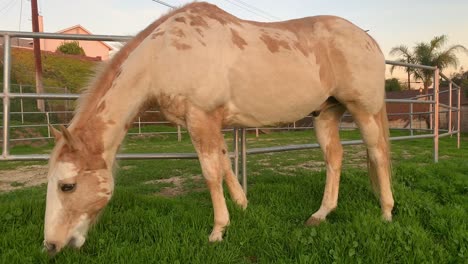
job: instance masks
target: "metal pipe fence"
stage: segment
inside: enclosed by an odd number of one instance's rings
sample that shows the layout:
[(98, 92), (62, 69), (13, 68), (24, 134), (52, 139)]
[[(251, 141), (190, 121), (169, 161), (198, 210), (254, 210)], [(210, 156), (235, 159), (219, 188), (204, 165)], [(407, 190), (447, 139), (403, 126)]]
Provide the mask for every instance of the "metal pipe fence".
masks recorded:
[[(431, 66), (409, 64), (391, 61), (386, 61), (386, 64), (424, 69), (434, 71), (434, 93), (430, 95), (424, 95), (409, 99), (387, 99), (386, 103), (405, 103), (410, 105), (410, 113), (395, 113), (395, 115), (408, 115), (410, 136), (391, 137), (391, 140), (401, 140), (425, 138), (433, 138), (434, 144), (434, 161), (438, 162), (438, 143), (440, 137), (457, 134), (457, 146), (460, 147), (460, 128), (461, 124), (460, 105), (461, 88), (440, 72), (438, 68)], [(35, 93), (11, 92), (11, 37), (20, 37), (53, 39), (76, 40), (112, 41), (126, 41), (132, 37), (126, 36), (92, 35), (42, 33), (0, 31), (0, 36), (4, 38), (4, 54), (3, 91), (0, 95), (3, 101), (2, 152), (1, 160), (29, 161), (34, 160), (48, 160), (49, 155), (43, 154), (15, 155), (10, 154), (10, 142), (14, 140), (10, 138), (10, 128), (19, 126), (10, 125), (10, 116), (18, 112), (11, 112), (10, 105), (12, 99), (41, 99), (64, 100), (74, 100), (78, 98), (78, 94)], [(234, 170), (236, 174), (242, 173), (242, 181), (245, 191), (247, 183), (247, 169), (246, 165), (247, 155), (306, 149), (319, 148), (318, 144), (291, 145), (287, 146), (248, 149), (246, 144), (247, 130), (255, 130), (258, 136), (259, 128), (233, 128), (234, 150), (230, 155), (234, 160)], [(117, 159), (135, 160), (140, 159), (197, 159), (196, 153), (146, 153), (128, 154), (122, 153), (117, 155)], [(440, 104), (439, 77), (449, 81), (450, 85), (449, 90), (441, 93), (450, 92), (449, 104)], [(431, 124), (429, 129), (415, 128), (413, 122), (414, 116), (430, 115)], [(440, 130), (439, 123), (440, 107), (448, 108), (444, 112), (449, 112), (449, 125), (447, 130)], [(414, 104), (428, 104), (431, 110), (420, 113), (413, 112)], [(142, 133), (142, 127), (156, 122), (142, 122), (140, 117), (136, 123), (138, 128), (138, 133)], [(284, 129), (309, 129), (310, 127), (297, 126), (293, 122), (292, 127), (278, 128), (264, 128), (269, 130)], [(457, 108), (452, 105), (452, 91), (458, 91), (458, 97)], [(362, 140), (341, 141), (343, 145), (362, 144)], [(452, 115), (455, 111), (458, 115), (456, 129), (452, 128)], [(47, 111), (46, 116), (47, 124), (43, 125), (48, 127), (51, 123), (50, 118), (51, 113)], [(419, 135), (414, 135), (414, 131), (429, 131), (430, 133)], [(182, 129), (177, 126), (178, 139), (181, 140)], [(48, 138), (50, 138), (50, 131), (48, 130)], [(343, 118), (349, 118), (348, 114)], [(165, 122), (157, 122), (160, 124)]]

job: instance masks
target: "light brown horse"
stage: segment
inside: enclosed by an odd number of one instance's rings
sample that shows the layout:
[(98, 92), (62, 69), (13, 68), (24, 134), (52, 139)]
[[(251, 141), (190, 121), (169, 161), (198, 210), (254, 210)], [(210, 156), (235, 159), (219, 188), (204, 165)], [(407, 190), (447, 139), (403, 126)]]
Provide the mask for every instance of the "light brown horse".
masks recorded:
[(325, 156), (327, 173), (324, 195), (320, 209), (309, 218), (306, 224), (319, 224), (337, 206), (338, 192), (343, 150), (339, 140), (338, 121), (347, 108), (360, 127), (368, 150), (371, 181), (379, 194), (383, 217), (390, 222), (393, 202), (390, 184), (388, 130), (384, 100), (384, 57), (376, 42), (360, 28), (341, 18), (329, 16), (310, 17), (275, 23), (263, 23), (241, 20), (210, 4), (204, 3), (192, 3), (160, 18), (127, 43), (91, 84), (68, 128), (55, 131), (56, 145), (51, 156), (48, 177), (47, 203), (45, 218), (45, 248), (52, 254), (69, 245), (80, 248), (83, 244), (89, 227), (109, 201), (113, 192), (112, 168), (119, 146), (136, 115), (148, 104), (157, 105), (168, 120), (186, 127), (197, 152), (204, 176), (211, 195), (214, 211), (214, 226), (208, 241), (221, 241), (224, 230), (230, 222), (222, 187), (223, 175), (233, 200), (244, 209), (247, 205), (247, 199), (232, 171), (225, 142), (220, 130), (224, 125), (255, 127), (295, 121), (314, 111), (317, 137)]

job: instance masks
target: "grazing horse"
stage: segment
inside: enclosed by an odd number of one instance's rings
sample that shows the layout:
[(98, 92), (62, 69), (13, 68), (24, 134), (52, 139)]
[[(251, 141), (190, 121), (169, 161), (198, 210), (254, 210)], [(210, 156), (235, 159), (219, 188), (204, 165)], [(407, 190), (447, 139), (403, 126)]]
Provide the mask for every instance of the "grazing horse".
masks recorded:
[(214, 211), (214, 226), (208, 241), (221, 241), (225, 228), (230, 223), (222, 186), (223, 175), (233, 201), (244, 209), (248, 201), (233, 171), (221, 130), (223, 126), (257, 127), (295, 121), (314, 111), (317, 138), (325, 157), (327, 174), (324, 194), (320, 208), (307, 220), (306, 224), (319, 224), (337, 206), (338, 192), (343, 150), (339, 138), (338, 123), (346, 108), (351, 113), (361, 130), (368, 152), (371, 183), (379, 194), (383, 218), (390, 222), (393, 200), (390, 183), (388, 129), (384, 99), (384, 83), (385, 61), (378, 44), (364, 31), (346, 20), (331, 16), (319, 16), (272, 23), (262, 23), (238, 19), (213, 5), (205, 3), (191, 3), (160, 18), (141, 32), (121, 49), (94, 80), (81, 100), (69, 127), (54, 131), (56, 145), (51, 155), (48, 179), (44, 246), (49, 253), (56, 253), (66, 246), (81, 247), (84, 243), (88, 229), (112, 197), (114, 180), (112, 173), (115, 157), (121, 142), (137, 114), (148, 105), (157, 105), (169, 121), (186, 127), (196, 150), (211, 197)]

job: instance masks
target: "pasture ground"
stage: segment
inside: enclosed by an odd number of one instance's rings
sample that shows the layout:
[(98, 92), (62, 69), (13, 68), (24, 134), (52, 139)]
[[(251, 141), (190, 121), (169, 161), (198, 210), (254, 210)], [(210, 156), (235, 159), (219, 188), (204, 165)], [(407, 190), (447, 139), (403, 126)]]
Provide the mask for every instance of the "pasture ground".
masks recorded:
[[(231, 221), (223, 242), (212, 244), (208, 243), (213, 217), (209, 193), (205, 187), (197, 160), (166, 160), (120, 161), (116, 176), (115, 195), (96, 226), (91, 231), (84, 247), (80, 251), (68, 249), (51, 259), (42, 250), (46, 186), (40, 179), (35, 182), (19, 177), (27, 171), (35, 171), (43, 178), (47, 168), (44, 162), (0, 162), (0, 192), (0, 263), (314, 263), (468, 263), (468, 134), (462, 136), (462, 149), (456, 149), (456, 138), (443, 138), (440, 143), (440, 161), (435, 165), (432, 160), (432, 139), (392, 142), (393, 186), (396, 204), (393, 223), (381, 222), (378, 201), (372, 193), (367, 175), (364, 146), (345, 146), (344, 165), (340, 189), (340, 200), (337, 210), (331, 214), (326, 222), (317, 227), (307, 227), (302, 224), (320, 206), (325, 180), (324, 164), (320, 149), (248, 156), (249, 185), (248, 190), (249, 206), (246, 211), (240, 209), (228, 198)], [(125, 142), (122, 152), (192, 152), (193, 148), (187, 136), (178, 144), (175, 135), (134, 137)], [(311, 131), (297, 131), (261, 135), (259, 139), (249, 134), (248, 147), (272, 146), (315, 142)], [(50, 144), (45, 146), (15, 146), (13, 154), (50, 152)], [(342, 132), (342, 138), (351, 139), (359, 138), (358, 132)], [(404, 132), (391, 132), (400, 136)]]

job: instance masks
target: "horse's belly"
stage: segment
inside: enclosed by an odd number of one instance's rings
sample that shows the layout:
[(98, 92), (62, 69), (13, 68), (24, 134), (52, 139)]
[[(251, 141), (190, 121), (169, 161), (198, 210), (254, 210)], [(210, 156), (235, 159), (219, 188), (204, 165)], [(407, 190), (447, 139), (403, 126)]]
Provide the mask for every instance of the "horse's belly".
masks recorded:
[(276, 124), (289, 123), (293, 122), (306, 116), (319, 107), (328, 97), (324, 92), (319, 89), (315, 89), (312, 87), (303, 88), (299, 87), (294, 88), (290, 87), (283, 87), (285, 88), (267, 89), (263, 92), (259, 91), (255, 93), (245, 94), (237, 94), (227, 105), (227, 114), (226, 123), (235, 125), (255, 127), (262, 126), (271, 126)]
[(228, 73), (229, 93), (229, 120), (234, 124), (248, 126), (262, 126), (293, 122), (307, 115), (320, 106), (330, 95), (330, 87), (326, 87), (322, 82), (320, 72), (320, 65), (315, 64), (315, 58), (309, 58), (298, 53), (288, 51), (275, 53), (255, 50), (250, 51), (246, 49), (243, 53), (236, 58), (235, 62), (230, 68)]

